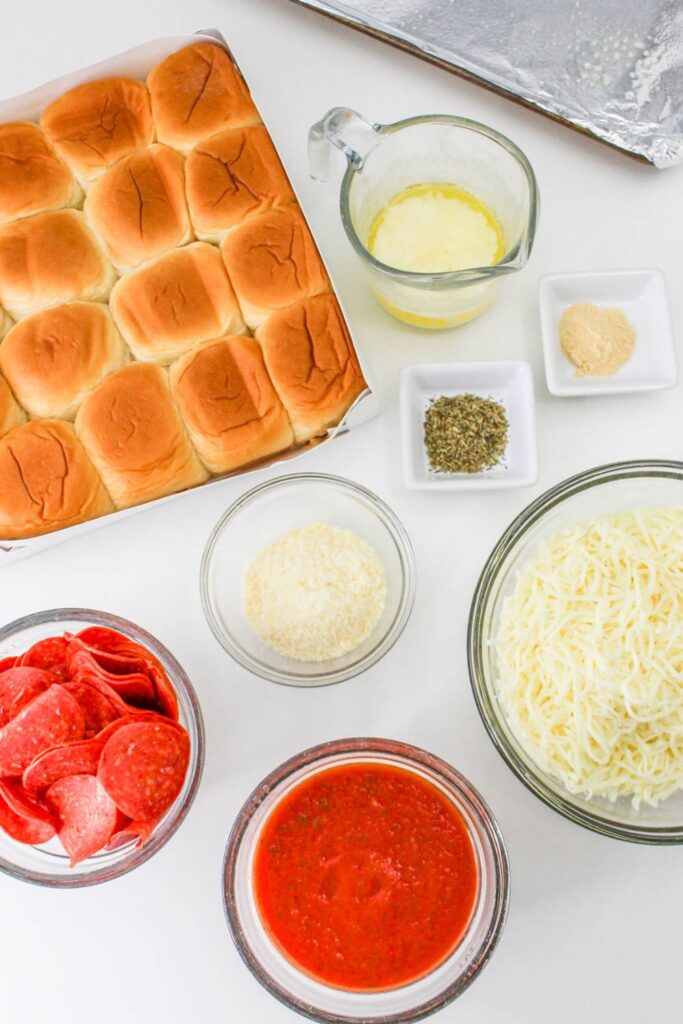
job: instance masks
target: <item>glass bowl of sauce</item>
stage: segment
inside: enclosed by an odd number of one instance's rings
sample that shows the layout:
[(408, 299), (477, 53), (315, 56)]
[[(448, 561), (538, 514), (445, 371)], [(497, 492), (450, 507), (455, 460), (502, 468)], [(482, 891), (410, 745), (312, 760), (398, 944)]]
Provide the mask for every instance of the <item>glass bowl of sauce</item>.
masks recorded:
[(447, 763), (418, 748), (394, 741), (361, 738), (335, 741), (306, 750), (277, 768), (251, 794), (233, 826), (225, 856), (225, 905), (229, 927), (238, 951), (257, 980), (289, 1008), (316, 1021), (406, 1022), (416, 1020), (453, 1000), (471, 983), (491, 956), (504, 926), (509, 894), (508, 861), (502, 837), (488, 807), (470, 783)]
[(447, 115), (416, 117), (385, 125), (372, 123), (348, 108), (333, 108), (309, 132), (309, 161), (313, 178), (327, 179), (331, 146), (341, 149), (348, 161), (340, 193), (341, 218), (349, 240), (361, 260), (373, 293), (384, 308), (403, 322), (423, 328), (442, 329), (466, 323), (482, 313), (492, 301), (502, 278), (523, 268), (533, 247), (539, 209), (538, 187), (531, 165), (520, 149), (509, 139), (479, 122)]

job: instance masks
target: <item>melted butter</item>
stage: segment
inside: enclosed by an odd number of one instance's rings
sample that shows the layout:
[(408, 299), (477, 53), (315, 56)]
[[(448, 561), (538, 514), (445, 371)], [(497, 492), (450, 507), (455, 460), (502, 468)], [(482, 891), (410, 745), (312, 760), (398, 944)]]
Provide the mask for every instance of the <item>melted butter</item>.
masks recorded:
[(449, 183), (431, 182), (411, 186), (396, 194), (377, 214), (372, 224), (368, 239), (368, 250), (377, 260), (396, 269), (422, 273), (440, 273), (494, 265), (503, 257), (505, 250), (503, 234), (499, 222), (489, 207), (469, 191)]
[(397, 319), (412, 326), (429, 329), (442, 329), (460, 326), (476, 318), (484, 312), (492, 300), (492, 296), (463, 312), (449, 316), (435, 316), (414, 313), (403, 309), (387, 300), (381, 293), (373, 289), (374, 296), (380, 304), (389, 313)]

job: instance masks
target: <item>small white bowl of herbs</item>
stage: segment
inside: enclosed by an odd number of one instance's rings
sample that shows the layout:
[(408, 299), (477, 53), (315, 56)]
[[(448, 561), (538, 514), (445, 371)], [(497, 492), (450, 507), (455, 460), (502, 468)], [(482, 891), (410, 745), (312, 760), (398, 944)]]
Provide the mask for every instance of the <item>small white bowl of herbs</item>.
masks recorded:
[(537, 478), (533, 380), (529, 364), (523, 361), (417, 364), (403, 368), (401, 377), (400, 395), (404, 482), (410, 489), (455, 491), (520, 487), (533, 484)]

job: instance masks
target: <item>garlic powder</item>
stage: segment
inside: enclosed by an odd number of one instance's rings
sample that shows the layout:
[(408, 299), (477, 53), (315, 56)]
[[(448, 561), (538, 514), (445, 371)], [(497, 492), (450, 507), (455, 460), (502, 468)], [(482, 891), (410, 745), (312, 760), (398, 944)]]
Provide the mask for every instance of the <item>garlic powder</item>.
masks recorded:
[(243, 578), (242, 601), (248, 622), (259, 637), (280, 654), (302, 661), (324, 661), (346, 654), (360, 645), (372, 632), (382, 615), (386, 600), (386, 583), (383, 565), (374, 549), (353, 531), (323, 524), (313, 524), (291, 530), (261, 550), (249, 565)]
[(576, 367), (576, 376), (610, 376), (617, 372), (633, 354), (636, 336), (635, 330), (621, 310), (613, 307), (599, 307), (590, 303), (575, 303), (564, 310), (560, 322), (560, 341), (563, 352)]

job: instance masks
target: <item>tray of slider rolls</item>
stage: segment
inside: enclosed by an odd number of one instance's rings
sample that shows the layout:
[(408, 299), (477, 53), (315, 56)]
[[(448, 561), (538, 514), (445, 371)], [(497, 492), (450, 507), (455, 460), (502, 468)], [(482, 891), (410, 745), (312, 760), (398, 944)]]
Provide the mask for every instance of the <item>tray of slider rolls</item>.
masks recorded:
[(375, 403), (333, 286), (290, 182), (244, 80), (226, 45), (209, 35), (160, 39), (0, 105), (0, 554), (23, 554), (120, 515), (237, 472), (246, 472), (292, 456), (375, 413)]

